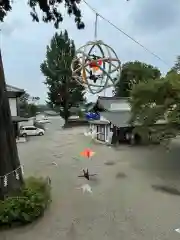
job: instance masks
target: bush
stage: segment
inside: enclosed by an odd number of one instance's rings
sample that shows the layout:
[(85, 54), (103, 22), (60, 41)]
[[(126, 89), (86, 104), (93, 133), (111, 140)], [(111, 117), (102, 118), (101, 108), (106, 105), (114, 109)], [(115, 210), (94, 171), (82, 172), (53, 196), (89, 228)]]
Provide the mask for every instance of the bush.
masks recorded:
[(79, 118), (81, 119), (85, 119), (85, 115), (83, 111), (79, 110), (78, 113)]
[(46, 180), (48, 179), (30, 177), (26, 181), (25, 179), (25, 183), (18, 196), (14, 197), (8, 197), (4, 200), (0, 202), (0, 224), (1, 226), (8, 225), (10, 226), (16, 224), (24, 224), (32, 222), (39, 217), (43, 215), (44, 211), (48, 206), (51, 201), (50, 190), (50, 186), (49, 181)]

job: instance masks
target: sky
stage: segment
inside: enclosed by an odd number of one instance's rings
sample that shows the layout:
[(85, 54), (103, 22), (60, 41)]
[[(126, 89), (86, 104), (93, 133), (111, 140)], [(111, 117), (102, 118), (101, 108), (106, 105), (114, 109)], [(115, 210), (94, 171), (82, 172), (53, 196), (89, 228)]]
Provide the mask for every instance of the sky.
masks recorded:
[[(180, 51), (180, 46), (179, 42), (180, 36), (180, 0), (150, 0), (115, 0), (111, 1), (107, 0), (87, 0), (87, 2), (103, 16), (108, 19), (125, 32), (137, 40), (147, 48), (163, 59), (166, 63), (160, 61), (124, 35), (115, 29), (102, 19), (98, 19), (98, 25), (97, 38), (104, 41), (114, 49), (122, 63), (129, 61), (139, 60), (158, 67), (164, 75), (172, 67)], [(13, 10), (8, 15), (0, 25), (1, 31), (1, 47), (5, 73), (6, 83), (24, 89), (32, 96), (40, 96), (40, 103), (45, 103), (47, 90), (45, 84), (43, 83), (45, 79), (40, 70), (40, 65), (45, 58), (46, 48), (55, 32), (67, 29), (70, 38), (74, 40), (77, 48), (89, 41), (94, 39), (94, 28), (95, 14), (82, 2), (80, 5), (82, 12), (84, 22), (86, 26), (84, 30), (77, 30), (73, 17), (68, 17), (63, 9), (64, 21), (60, 26), (59, 30), (54, 29), (53, 24), (37, 23), (33, 22), (29, 13), (30, 9), (27, 5), (27, 0), (16, 0), (13, 6)], [(87, 94), (88, 101), (95, 101), (98, 96), (96, 95)], [(105, 94), (110, 97), (111, 91), (107, 90)]]

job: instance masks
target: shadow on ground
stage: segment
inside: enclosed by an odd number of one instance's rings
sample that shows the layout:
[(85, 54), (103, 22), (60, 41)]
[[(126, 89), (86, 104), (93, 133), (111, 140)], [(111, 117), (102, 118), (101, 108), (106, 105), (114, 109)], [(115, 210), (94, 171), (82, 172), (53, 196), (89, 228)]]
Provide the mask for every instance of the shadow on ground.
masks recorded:
[(118, 172), (116, 175), (116, 179), (122, 179), (127, 177), (127, 175), (126, 174), (122, 172)]
[(101, 184), (100, 183), (100, 178), (97, 176), (92, 176), (93, 177), (90, 177), (89, 181), (93, 187), (94, 186)]
[(176, 188), (168, 186), (156, 185), (152, 185), (152, 187), (154, 190), (166, 193), (172, 195), (180, 196), (180, 191)]
[[(175, 180), (179, 181), (180, 179), (180, 144), (175, 142), (173, 142), (169, 151), (162, 147), (148, 148), (150, 149), (144, 148), (137, 148), (132, 149), (134, 158), (129, 161), (131, 165), (134, 169), (142, 171), (147, 174), (151, 175), (151, 177), (157, 177), (164, 180)], [(132, 157), (132, 153), (131, 151), (131, 155)]]
[(116, 164), (114, 161), (108, 161), (104, 163), (104, 164), (108, 166), (112, 166)]

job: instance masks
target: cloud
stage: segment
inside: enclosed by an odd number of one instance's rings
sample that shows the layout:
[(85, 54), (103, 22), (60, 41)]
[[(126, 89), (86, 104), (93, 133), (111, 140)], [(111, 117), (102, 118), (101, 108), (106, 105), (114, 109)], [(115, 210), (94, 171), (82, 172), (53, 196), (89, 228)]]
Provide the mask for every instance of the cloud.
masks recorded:
[(8, 37), (13, 34), (14, 31), (19, 30), (24, 26), (22, 21), (18, 19), (14, 19), (12, 23), (12, 21), (7, 22), (3, 22), (0, 24), (1, 34), (7, 37)]
[(2, 23), (1, 30), (2, 35), (9, 36), (10, 36), (15, 29), (13, 25), (8, 24), (4, 23), (3, 25)]
[(153, 0), (149, 1), (141, 0), (133, 0), (135, 1), (130, 17), (131, 21), (136, 29), (140, 30), (142, 34), (144, 33), (148, 34), (157, 33), (157, 32), (166, 30), (170, 28), (175, 24), (180, 21), (179, 9), (180, 7), (180, 1), (178, 0), (172, 0), (174, 1), (166, 0)]

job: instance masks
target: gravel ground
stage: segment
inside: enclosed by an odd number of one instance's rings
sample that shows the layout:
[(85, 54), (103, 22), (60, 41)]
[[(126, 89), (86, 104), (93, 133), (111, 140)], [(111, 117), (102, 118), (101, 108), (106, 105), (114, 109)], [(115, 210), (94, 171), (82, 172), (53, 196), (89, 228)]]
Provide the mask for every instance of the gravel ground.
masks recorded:
[[(168, 239), (175, 240), (180, 238), (180, 234), (174, 231), (176, 228), (180, 227), (180, 198), (178, 194), (180, 179), (180, 147), (179, 140), (174, 141), (170, 150), (168, 153), (163, 147), (134, 147), (122, 146), (117, 149), (112, 148), (99, 144), (92, 143), (89, 138), (83, 135), (84, 128), (75, 128), (62, 130), (60, 121), (56, 118), (49, 126), (45, 136), (41, 137), (33, 137), (29, 142), (18, 144), (19, 152), (21, 163), (25, 165), (25, 171), (26, 175), (45, 176), (50, 176), (52, 183), (52, 193), (53, 201), (50, 208), (42, 219), (26, 227), (1, 232), (0, 239), (11, 240), (30, 240), (34, 239), (41, 240), (129, 240), (164, 240)], [(89, 147), (96, 152), (95, 156), (90, 160), (80, 158), (79, 154), (85, 147)], [(91, 173), (97, 173), (97, 176), (90, 181), (78, 177), (84, 167), (88, 167)], [(93, 193), (83, 193), (79, 187), (87, 182), (92, 188)]]

